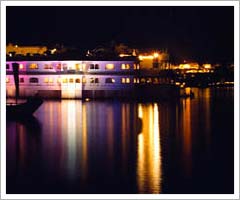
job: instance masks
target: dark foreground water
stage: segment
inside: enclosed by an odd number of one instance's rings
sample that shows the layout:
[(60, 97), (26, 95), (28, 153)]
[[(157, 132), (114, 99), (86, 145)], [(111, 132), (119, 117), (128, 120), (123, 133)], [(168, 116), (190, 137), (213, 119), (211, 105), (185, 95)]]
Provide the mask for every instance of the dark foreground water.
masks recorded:
[(163, 102), (141, 103), (110, 101), (97, 101), (83, 102), (79, 100), (47, 101), (43, 104), (31, 119), (15, 121), (7, 121), (7, 193), (83, 193), (87, 194), (102, 193), (108, 194), (113, 193), (163, 193), (167, 194), (184, 193), (233, 193), (234, 131), (233, 89), (206, 89), (195, 89), (195, 99), (182, 99), (177, 102)]

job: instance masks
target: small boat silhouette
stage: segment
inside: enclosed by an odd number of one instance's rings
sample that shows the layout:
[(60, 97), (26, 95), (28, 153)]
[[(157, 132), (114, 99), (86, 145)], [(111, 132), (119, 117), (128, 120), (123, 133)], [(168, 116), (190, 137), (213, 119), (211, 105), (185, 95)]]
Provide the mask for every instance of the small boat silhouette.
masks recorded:
[(6, 112), (7, 118), (16, 118), (30, 116), (40, 107), (43, 102), (43, 101), (41, 98), (37, 97), (28, 98), (25, 103), (18, 103), (19, 93), (19, 75), (18, 77), (19, 71), (19, 64), (17, 63), (13, 63), (13, 68), (15, 87), (15, 95), (16, 101), (15, 103), (11, 103), (6, 105)]
[(40, 107), (43, 102), (43, 100), (39, 98), (28, 98), (26, 102), (22, 103), (15, 104), (7, 104), (6, 108), (7, 118), (14, 118), (30, 116)]

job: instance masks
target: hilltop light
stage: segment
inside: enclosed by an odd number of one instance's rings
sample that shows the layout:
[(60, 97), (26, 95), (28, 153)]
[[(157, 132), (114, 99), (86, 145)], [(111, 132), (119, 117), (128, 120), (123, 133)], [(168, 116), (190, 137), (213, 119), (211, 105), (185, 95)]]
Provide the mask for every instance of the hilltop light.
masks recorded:
[(211, 64), (205, 64), (202, 66), (206, 69), (211, 69)]
[(49, 51), (51, 51), (51, 54), (53, 54), (58, 50), (55, 48)]
[(153, 55), (149, 55), (145, 56), (139, 55), (139, 60), (149, 59), (153, 59), (155, 57)]
[(132, 55), (126, 54), (119, 54), (119, 57), (128, 57)]
[(155, 59), (156, 58), (160, 55), (159, 54), (155, 52), (153, 55)]

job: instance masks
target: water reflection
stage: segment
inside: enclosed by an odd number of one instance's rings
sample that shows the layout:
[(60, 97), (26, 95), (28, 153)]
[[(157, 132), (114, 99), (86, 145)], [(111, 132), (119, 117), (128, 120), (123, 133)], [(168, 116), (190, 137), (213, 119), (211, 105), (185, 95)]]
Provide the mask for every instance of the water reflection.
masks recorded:
[(142, 132), (138, 136), (137, 159), (137, 178), (139, 193), (161, 193), (161, 178), (162, 180), (161, 173), (161, 149), (159, 126), (159, 119), (158, 106), (155, 102), (155, 104), (144, 105), (140, 104), (138, 106), (138, 117), (142, 119), (143, 123), (142, 128)]
[(192, 168), (191, 170), (192, 154), (191, 156), (192, 150), (192, 138), (191, 133), (192, 135), (191, 126), (191, 99), (189, 98), (184, 100), (183, 101), (183, 111), (181, 119), (182, 119), (182, 123), (183, 127), (182, 132), (182, 136), (179, 136), (182, 138), (183, 142), (183, 154), (182, 154), (184, 162), (182, 162), (184, 166), (185, 172), (185, 176), (190, 176), (191, 174)]
[[(163, 102), (159, 103), (140, 103), (109, 101), (97, 101), (83, 102), (78, 100), (46, 101), (35, 114), (35, 118), (18, 121), (7, 121), (7, 193), (103, 193), (107, 194), (112, 193), (202, 193), (232, 192), (233, 162), (232, 154), (233, 137), (230, 137), (233, 132), (232, 118), (233, 108), (233, 101), (215, 101), (216, 95), (211, 89), (193, 91), (197, 97), (193, 99), (182, 99), (176, 103)], [(221, 155), (225, 155), (227, 161), (223, 163)], [(221, 186), (223, 179), (227, 184)]]

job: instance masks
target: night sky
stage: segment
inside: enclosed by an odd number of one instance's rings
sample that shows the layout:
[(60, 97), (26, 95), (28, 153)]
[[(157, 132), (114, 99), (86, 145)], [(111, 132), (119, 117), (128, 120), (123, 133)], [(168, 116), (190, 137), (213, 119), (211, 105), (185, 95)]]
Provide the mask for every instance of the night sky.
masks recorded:
[(7, 6), (7, 43), (11, 42), (21, 45), (53, 45), (57, 43), (78, 47), (85, 51), (87, 49), (92, 49), (100, 45), (108, 44), (112, 41), (119, 43), (123, 43), (133, 48), (146, 48), (167, 49), (174, 58), (178, 60), (193, 60), (203, 62), (207, 61), (212, 62), (233, 62), (234, 34), (234, 8), (230, 6), (226, 7), (203, 7), (162, 7), (164, 6), (145, 7), (124, 7), (43, 7), (11, 7)]

